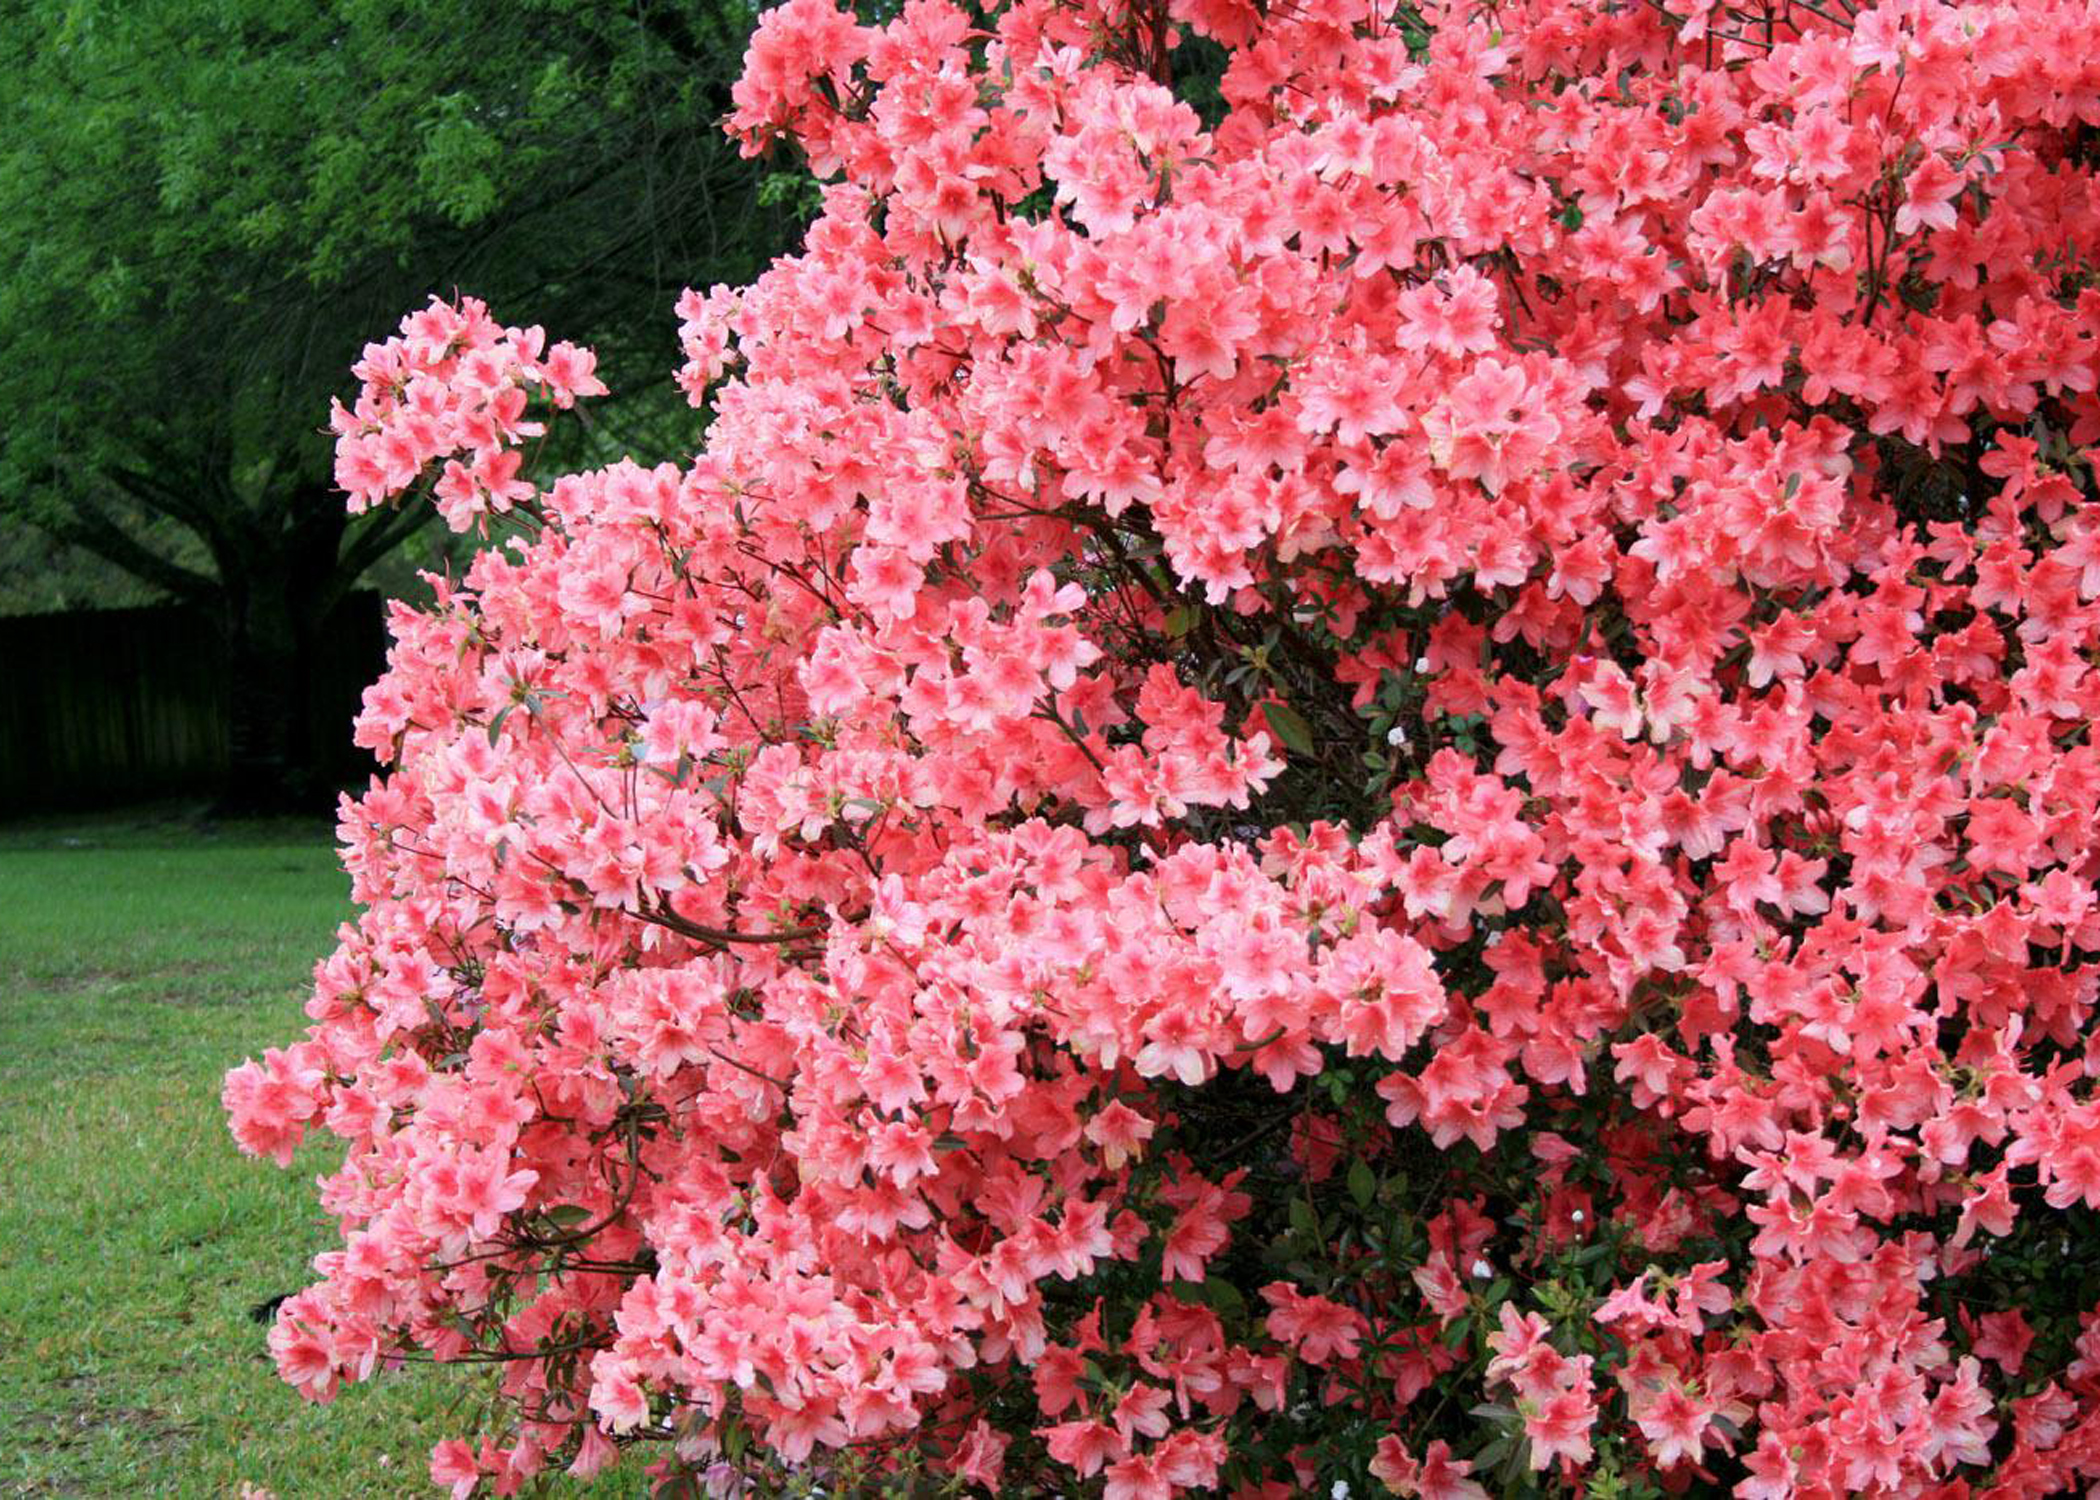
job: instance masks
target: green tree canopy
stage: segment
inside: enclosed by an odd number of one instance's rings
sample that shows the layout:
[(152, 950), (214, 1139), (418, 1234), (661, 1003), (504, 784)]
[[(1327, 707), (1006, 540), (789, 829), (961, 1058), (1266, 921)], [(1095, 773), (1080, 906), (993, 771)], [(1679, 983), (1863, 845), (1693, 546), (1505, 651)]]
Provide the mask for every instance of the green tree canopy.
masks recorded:
[[(347, 0), (311, 7), (266, 0), (13, 0), (0, 41), (0, 320), (0, 515), (80, 546), (166, 594), (220, 611), (235, 656), (235, 776), (248, 786), (296, 784), (306, 752), (295, 732), (302, 652), (353, 584), (422, 522), (420, 506), (348, 521), (332, 485), (324, 412), (359, 350), (432, 292), (472, 291), (501, 315), (528, 307), (553, 335), (593, 344), (617, 393), (624, 369), (662, 370), (675, 341), (671, 304), (680, 286), (746, 277), (786, 240), (790, 215), (762, 202), (762, 168), (739, 157), (717, 128), (754, 14), (741, 0)], [(653, 384), (597, 411), (598, 441), (648, 441), (635, 424), (679, 421), (671, 389)]]

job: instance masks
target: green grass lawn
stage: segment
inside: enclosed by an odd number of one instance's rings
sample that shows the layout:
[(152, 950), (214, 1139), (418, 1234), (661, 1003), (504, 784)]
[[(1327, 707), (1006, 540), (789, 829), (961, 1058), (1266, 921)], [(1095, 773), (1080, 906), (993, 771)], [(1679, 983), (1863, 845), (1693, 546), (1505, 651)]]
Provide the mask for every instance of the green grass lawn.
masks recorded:
[[(331, 1165), (327, 1141), (310, 1145), (288, 1173), (236, 1153), (217, 1100), (222, 1072), (245, 1056), (298, 1036), (308, 975), (350, 908), (325, 827), (108, 823), (0, 830), (0, 1495), (230, 1495), (249, 1482), (286, 1497), (427, 1494), (430, 1443), (468, 1426), (484, 1388), (470, 1371), (418, 1369), (344, 1391), (330, 1407), (313, 1407), (276, 1379), (252, 1305), (310, 1280), (309, 1258), (334, 1240), (314, 1201), (313, 1179)], [(639, 1484), (606, 1481), (603, 1491), (632, 1494)]]

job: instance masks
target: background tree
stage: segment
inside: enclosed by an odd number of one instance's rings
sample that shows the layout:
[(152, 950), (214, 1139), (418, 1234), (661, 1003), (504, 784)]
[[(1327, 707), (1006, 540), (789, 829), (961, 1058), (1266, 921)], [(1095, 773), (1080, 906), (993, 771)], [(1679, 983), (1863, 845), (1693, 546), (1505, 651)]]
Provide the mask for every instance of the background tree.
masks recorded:
[[(716, 131), (753, 14), (738, 0), (604, 6), (577, 0), (358, 0), (318, 8), (239, 0), (203, 8), (177, 0), (17, 0), (0, 35), (10, 85), (0, 105), (0, 388), (0, 518), (83, 549), (165, 595), (211, 608), (223, 622), (233, 672), (231, 797), (273, 803), (317, 792), (303, 696), (307, 655), (358, 580), (427, 520), (421, 507), (347, 519), (317, 420), (361, 345), (428, 292), (464, 286), (594, 343), (611, 371), (642, 361), (659, 370), (676, 341), (668, 310), (679, 286), (750, 274), (785, 237), (792, 214), (761, 199), (761, 172)], [(619, 407), (600, 407), (581, 442), (650, 444), (649, 424), (675, 418), (671, 388), (634, 380)]]

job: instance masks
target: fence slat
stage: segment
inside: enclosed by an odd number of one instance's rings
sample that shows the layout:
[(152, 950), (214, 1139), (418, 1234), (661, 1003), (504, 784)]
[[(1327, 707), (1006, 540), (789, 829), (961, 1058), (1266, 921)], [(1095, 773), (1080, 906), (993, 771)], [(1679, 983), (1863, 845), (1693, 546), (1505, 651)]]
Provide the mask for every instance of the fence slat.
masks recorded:
[[(183, 605), (0, 618), (0, 816), (114, 805), (131, 800), (214, 792), (226, 775), (228, 748), (229, 664), (221, 636), (207, 613)], [(324, 748), (321, 770), (333, 782), (351, 785), (370, 773), (373, 764), (348, 738), (364, 686), (376, 678), (384, 664), (383, 605), (375, 592), (352, 594), (316, 646), (310, 689), (313, 743)]]

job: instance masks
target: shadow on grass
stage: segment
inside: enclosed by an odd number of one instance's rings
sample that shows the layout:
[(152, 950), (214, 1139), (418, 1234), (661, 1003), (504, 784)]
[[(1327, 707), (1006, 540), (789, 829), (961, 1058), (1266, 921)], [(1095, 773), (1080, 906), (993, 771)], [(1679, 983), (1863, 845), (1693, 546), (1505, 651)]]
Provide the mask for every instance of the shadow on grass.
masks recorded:
[(0, 820), (0, 851), (43, 850), (189, 848), (202, 844), (215, 847), (242, 848), (288, 845), (333, 845), (334, 817), (320, 814), (266, 818), (223, 819), (213, 816), (208, 803), (191, 800), (150, 803), (88, 814), (68, 813), (39, 814)]

